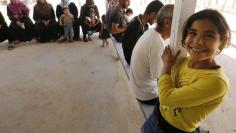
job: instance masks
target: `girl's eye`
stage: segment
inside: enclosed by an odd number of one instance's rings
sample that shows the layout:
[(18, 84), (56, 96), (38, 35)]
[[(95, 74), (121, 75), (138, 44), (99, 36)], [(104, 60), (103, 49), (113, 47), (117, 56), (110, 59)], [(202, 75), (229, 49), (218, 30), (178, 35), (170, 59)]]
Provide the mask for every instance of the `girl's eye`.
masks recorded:
[(192, 31), (188, 31), (188, 35), (192, 35), (191, 36), (198, 34), (196, 32)]
[(214, 38), (215, 36), (212, 34), (206, 34), (206, 36), (210, 38)]

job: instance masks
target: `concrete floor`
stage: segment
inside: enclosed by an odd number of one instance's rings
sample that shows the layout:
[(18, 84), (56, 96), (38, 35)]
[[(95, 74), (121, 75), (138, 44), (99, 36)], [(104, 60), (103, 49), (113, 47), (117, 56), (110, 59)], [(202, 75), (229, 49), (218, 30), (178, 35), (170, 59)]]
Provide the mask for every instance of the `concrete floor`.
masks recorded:
[[(128, 80), (120, 61), (117, 58), (116, 52), (110, 40), (110, 46), (104, 49), (99, 47), (102, 41), (93, 39), (95, 40), (88, 43), (80, 42), (76, 42), (68, 44), (48, 43), (42, 44), (29, 44), (21, 45), (12, 51), (6, 50), (6, 45), (0, 45), (0, 58), (1, 62), (0, 69), (0, 133), (139, 133), (141, 125), (144, 121), (144, 117), (140, 108), (132, 92), (128, 87)], [(236, 91), (236, 71), (235, 73), (236, 64), (235, 59), (223, 54), (217, 56), (217, 61), (223, 66), (226, 73), (230, 80), (231, 85), (229, 90), (228, 97), (223, 105), (206, 120), (201, 126), (210, 130), (211, 133), (236, 133), (236, 105), (235, 101)]]
[(133, 94), (128, 87), (128, 80), (120, 62), (117, 58), (114, 47), (111, 45), (107, 48), (100, 48), (101, 41), (96, 40), (88, 43), (81, 42), (77, 42), (66, 44), (51, 43), (39, 44), (29, 44), (21, 45), (9, 52), (4, 44), (0, 46), (0, 58), (1, 62), (0, 69), (0, 133), (136, 133), (140, 132), (140, 128), (144, 120), (143, 114)]

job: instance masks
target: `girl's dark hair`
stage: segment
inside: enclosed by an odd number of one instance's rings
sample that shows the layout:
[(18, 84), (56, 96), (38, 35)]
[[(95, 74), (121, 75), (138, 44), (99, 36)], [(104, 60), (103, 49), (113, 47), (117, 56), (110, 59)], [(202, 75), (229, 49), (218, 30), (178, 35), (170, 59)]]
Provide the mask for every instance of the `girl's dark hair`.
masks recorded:
[(221, 52), (226, 46), (227, 48), (230, 44), (231, 36), (231, 31), (223, 15), (216, 10), (210, 9), (207, 9), (200, 11), (196, 13), (189, 17), (185, 23), (184, 27), (183, 28), (182, 36), (182, 40), (181, 42), (183, 47), (185, 44), (184, 42), (188, 34), (188, 31), (191, 27), (194, 21), (199, 20), (208, 20), (212, 22), (216, 27), (220, 35), (220, 38), (221, 40), (226, 39), (224, 42), (224, 43), (219, 49)]

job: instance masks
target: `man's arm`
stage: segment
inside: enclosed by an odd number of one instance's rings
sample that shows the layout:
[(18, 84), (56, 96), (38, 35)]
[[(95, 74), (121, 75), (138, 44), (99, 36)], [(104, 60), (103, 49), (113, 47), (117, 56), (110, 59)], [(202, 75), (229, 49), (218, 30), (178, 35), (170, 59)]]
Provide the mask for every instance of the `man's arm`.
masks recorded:
[(119, 11), (116, 9), (115, 11), (114, 9), (110, 16), (110, 20), (112, 25), (111, 26), (111, 32), (112, 34), (116, 34), (124, 32), (126, 30), (127, 26), (125, 27), (121, 27), (119, 26), (120, 24), (121, 19), (122, 21), (122, 16), (121, 16)]
[(126, 29), (126, 27), (122, 28), (117, 26), (119, 26), (119, 25), (115, 23), (112, 23), (112, 27), (111, 30), (112, 34), (117, 34), (125, 31)]

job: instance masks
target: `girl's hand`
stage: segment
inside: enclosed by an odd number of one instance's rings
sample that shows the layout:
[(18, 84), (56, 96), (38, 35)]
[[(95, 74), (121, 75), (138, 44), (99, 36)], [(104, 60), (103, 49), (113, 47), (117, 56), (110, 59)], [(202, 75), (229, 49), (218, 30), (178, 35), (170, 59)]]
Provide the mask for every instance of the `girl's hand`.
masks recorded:
[(173, 54), (171, 49), (170, 46), (166, 46), (162, 55), (163, 65), (162, 75), (163, 74), (170, 74), (172, 66), (175, 64), (176, 60), (180, 53), (180, 49), (176, 54)]

